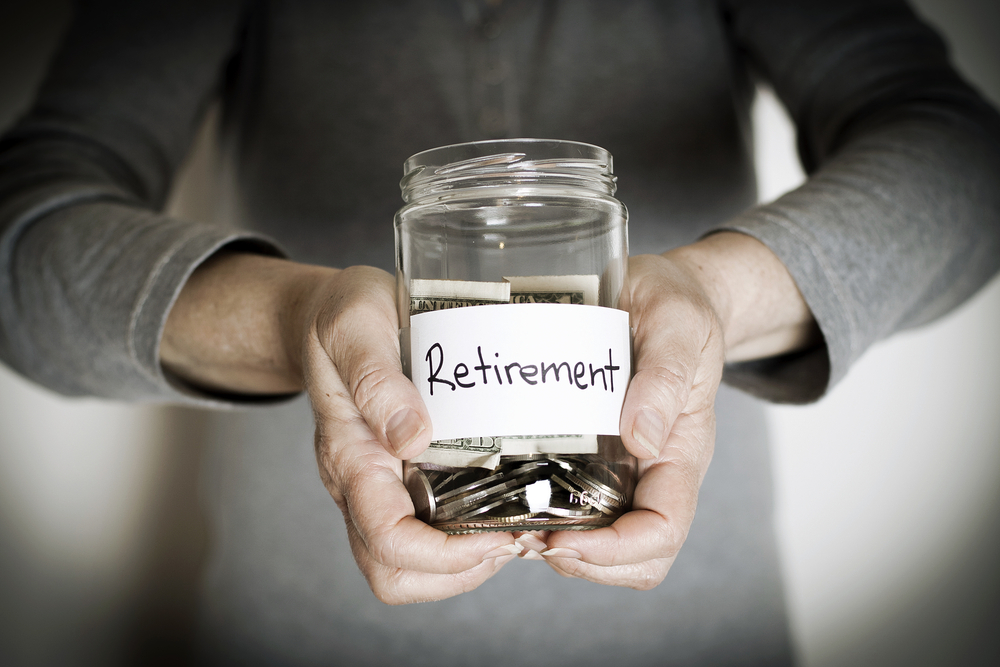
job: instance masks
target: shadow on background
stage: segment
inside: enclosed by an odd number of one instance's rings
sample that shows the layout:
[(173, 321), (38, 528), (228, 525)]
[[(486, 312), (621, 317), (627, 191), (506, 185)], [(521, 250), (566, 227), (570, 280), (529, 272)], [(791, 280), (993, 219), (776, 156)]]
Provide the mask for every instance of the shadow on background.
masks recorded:
[[(194, 655), (197, 592), (208, 543), (208, 531), (199, 504), (198, 481), (209, 415), (200, 410), (172, 407), (126, 406), (88, 399), (66, 400), (28, 383), (0, 365), (0, 665), (190, 665)], [(0, 131), (10, 126), (29, 105), (50, 56), (72, 13), (68, 0), (8, 0), (0, 5)], [(205, 193), (190, 186), (178, 205), (204, 209)]]

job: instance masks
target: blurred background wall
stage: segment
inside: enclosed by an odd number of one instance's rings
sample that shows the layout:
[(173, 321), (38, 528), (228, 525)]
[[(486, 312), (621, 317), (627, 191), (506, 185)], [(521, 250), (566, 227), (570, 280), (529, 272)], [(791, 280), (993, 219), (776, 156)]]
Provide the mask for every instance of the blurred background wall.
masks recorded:
[[(875, 346), (823, 402), (803, 408), (769, 407), (774, 442), (778, 527), (794, 635), (803, 664), (812, 667), (843, 665), (1000, 665), (1000, 519), (1000, 281), (995, 280), (966, 305), (940, 322)], [(196, 470), (203, 447), (198, 411), (61, 398), (0, 368), (0, 665), (181, 664), (190, 654), (197, 571), (207, 545), (206, 530), (198, 510)], [(6, 0), (0, 4), (0, 130), (25, 109), (70, 13), (67, 0)], [(915, 0), (915, 7), (950, 38), (956, 65), (995, 103), (1000, 104), (1000, 6), (996, 0)], [(802, 179), (787, 116), (766, 89), (759, 94), (754, 115), (762, 200), (771, 199)], [(203, 190), (212, 155), (203, 148), (194, 152), (171, 200), (173, 209), (196, 219), (211, 216), (211, 201)]]

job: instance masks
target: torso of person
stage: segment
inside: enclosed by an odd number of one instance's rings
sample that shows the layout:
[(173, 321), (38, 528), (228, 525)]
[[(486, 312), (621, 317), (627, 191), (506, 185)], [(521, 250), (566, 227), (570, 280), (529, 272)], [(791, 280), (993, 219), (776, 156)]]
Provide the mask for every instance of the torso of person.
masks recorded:
[[(629, 207), (631, 253), (660, 252), (689, 241), (755, 202), (748, 126), (752, 83), (726, 33), (721, 10), (710, 2), (476, 2), (342, 3), (290, 0), (256, 4), (226, 83), (223, 107), (224, 152), (236, 187), (231, 194), (239, 224), (275, 237), (295, 260), (338, 266), (369, 264), (393, 271), (393, 226), (403, 162), (409, 155), (436, 146), (489, 138), (537, 137), (584, 141), (610, 150), (619, 180), (618, 197)], [(247, 664), (361, 664), (482, 665), (526, 661), (557, 665), (787, 664), (791, 655), (772, 525), (769, 464), (761, 409), (754, 400), (724, 387), (720, 392), (717, 450), (691, 534), (666, 582), (651, 592), (635, 592), (561, 578), (541, 563), (516, 561), (476, 591), (445, 601), (392, 609), (375, 600), (354, 564), (339, 511), (320, 483), (312, 450), (311, 416), (305, 400), (249, 413), (213, 415), (216, 438), (205, 478), (214, 538), (204, 596), (203, 634), (211, 661)]]

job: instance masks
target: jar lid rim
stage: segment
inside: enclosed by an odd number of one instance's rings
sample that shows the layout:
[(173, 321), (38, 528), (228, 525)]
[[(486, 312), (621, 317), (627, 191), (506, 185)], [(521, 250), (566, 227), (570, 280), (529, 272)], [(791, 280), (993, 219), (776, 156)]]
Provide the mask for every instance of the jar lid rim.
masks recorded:
[[(439, 168), (455, 162), (506, 154), (523, 153), (528, 159), (583, 158), (598, 160), (606, 164), (609, 173), (613, 173), (613, 160), (610, 152), (603, 148), (589, 143), (569, 140), (534, 138), (512, 138), (510, 139), (496, 139), (456, 143), (424, 150), (409, 157), (404, 163), (404, 176), (419, 167), (430, 167)], [(455, 156), (463, 154), (469, 156), (464, 160), (450, 159), (446, 162), (430, 159), (439, 156), (443, 157), (450, 155)], [(545, 153), (545, 158), (534, 158), (531, 153)]]
[(454, 191), (514, 185), (525, 187), (568, 187), (612, 196), (616, 189), (616, 178), (613, 173), (612, 156), (608, 151), (595, 145), (572, 141), (540, 139), (505, 139), (455, 144), (432, 149), (415, 154), (404, 163), (404, 175), (400, 183), (404, 201), (410, 203), (430, 197), (450, 196)]

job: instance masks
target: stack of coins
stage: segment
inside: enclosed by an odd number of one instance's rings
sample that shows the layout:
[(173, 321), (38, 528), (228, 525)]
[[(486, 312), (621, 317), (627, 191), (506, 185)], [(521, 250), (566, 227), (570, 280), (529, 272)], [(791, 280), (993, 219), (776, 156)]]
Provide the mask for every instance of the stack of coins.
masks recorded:
[(449, 533), (489, 530), (586, 529), (610, 525), (626, 508), (625, 483), (621, 476), (632, 474), (628, 468), (612, 465), (597, 455), (530, 454), (502, 457), (497, 469), (471, 468), (448, 468), (424, 465), (408, 468), (405, 482), (414, 504), (416, 517), (437, 528)]

